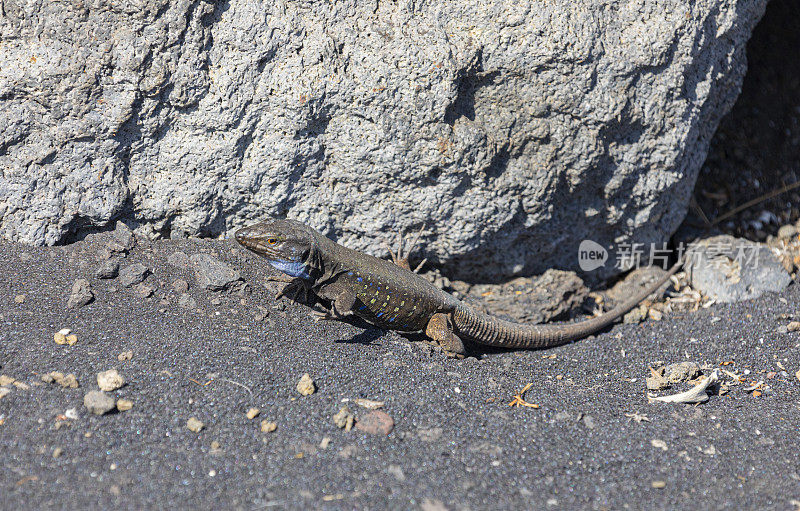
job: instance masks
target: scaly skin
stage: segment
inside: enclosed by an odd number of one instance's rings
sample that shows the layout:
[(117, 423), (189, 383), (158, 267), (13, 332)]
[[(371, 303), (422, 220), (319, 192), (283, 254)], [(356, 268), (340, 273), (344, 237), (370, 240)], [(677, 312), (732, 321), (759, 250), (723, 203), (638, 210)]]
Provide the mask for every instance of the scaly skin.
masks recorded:
[(308, 226), (294, 220), (269, 220), (238, 230), (235, 238), (244, 247), (264, 257), (275, 267), (295, 279), (293, 283), (332, 303), (330, 311), (318, 315), (318, 319), (335, 319), (353, 314), (379, 327), (398, 331), (415, 332), (423, 331), (452, 354), (465, 353), (462, 339), (480, 344), (505, 348), (538, 349), (552, 347), (585, 337), (607, 326), (659, 289), (681, 267), (678, 262), (654, 284), (603, 315), (577, 323), (562, 325), (523, 325), (502, 320), (477, 311), (436, 287), (420, 276), (398, 265), (339, 245)]

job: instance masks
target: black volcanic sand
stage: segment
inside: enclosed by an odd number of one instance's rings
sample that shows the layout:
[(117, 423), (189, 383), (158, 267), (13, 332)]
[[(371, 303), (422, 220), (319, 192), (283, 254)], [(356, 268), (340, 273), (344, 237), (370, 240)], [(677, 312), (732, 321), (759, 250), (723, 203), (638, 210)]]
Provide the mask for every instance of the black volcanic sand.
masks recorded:
[[(0, 402), (0, 506), (4, 509), (153, 508), (234, 509), (642, 509), (791, 509), (800, 496), (800, 452), (798, 448), (800, 332), (786, 332), (785, 326), (798, 315), (799, 286), (736, 305), (719, 305), (638, 325), (618, 325), (596, 337), (546, 351), (486, 353), (462, 360), (451, 360), (427, 344), (392, 333), (345, 323), (310, 321), (308, 307), (285, 300), (276, 303), (267, 263), (227, 241), (141, 241), (122, 263), (141, 262), (153, 270), (145, 282), (157, 291), (146, 299), (114, 280), (97, 280), (93, 276), (106, 234), (63, 247), (35, 248), (0, 243), (0, 372), (31, 387), (12, 389)], [(737, 386), (699, 406), (647, 402), (645, 384), (650, 364), (688, 360), (733, 371), (770, 386), (759, 398)], [(250, 295), (200, 290), (191, 271), (168, 265), (167, 257), (178, 249), (190, 254), (206, 251), (240, 271), (253, 290)], [(338, 429), (331, 420), (348, 399), (381, 400), (396, 426), (388, 436)], [(83, 394), (96, 388), (96, 372), (117, 368), (128, 384), (111, 395), (133, 401), (133, 409), (94, 417), (83, 406)], [(78, 310), (65, 307), (75, 278), (89, 278), (96, 300)], [(40, 375), (52, 371), (76, 374), (81, 387), (75, 389), (40, 382)], [(197, 309), (181, 308), (171, 284), (178, 277), (188, 280)], [(315, 394), (303, 397), (294, 388), (304, 372), (310, 374), (319, 388)], [(55, 344), (53, 333), (68, 326), (79, 338), (74, 346)], [(525, 398), (540, 408), (508, 407), (515, 393), (532, 382)], [(191, 416), (206, 426), (197, 434), (185, 426)], [(260, 420), (275, 421), (275, 432), (261, 433)], [(259, 407), (262, 415), (250, 421), (245, 414), (250, 407)], [(349, 402), (357, 418), (370, 411)], [(130, 349), (133, 358), (120, 362), (117, 355)], [(77, 419), (63, 419), (68, 409), (77, 409)], [(633, 413), (644, 414), (650, 421), (635, 421)], [(686, 390), (685, 383), (664, 393)]]

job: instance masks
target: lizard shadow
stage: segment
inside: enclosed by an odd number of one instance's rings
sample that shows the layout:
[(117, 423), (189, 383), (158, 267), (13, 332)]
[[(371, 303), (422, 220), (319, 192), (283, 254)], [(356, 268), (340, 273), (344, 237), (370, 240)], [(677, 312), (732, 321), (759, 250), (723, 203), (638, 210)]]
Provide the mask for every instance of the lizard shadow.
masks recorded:
[(356, 334), (349, 338), (334, 340), (333, 343), (371, 345), (376, 340), (385, 335), (386, 335), (387, 331), (374, 326), (360, 318), (354, 316), (352, 317), (342, 318), (338, 321), (349, 324), (362, 330), (360, 333)]

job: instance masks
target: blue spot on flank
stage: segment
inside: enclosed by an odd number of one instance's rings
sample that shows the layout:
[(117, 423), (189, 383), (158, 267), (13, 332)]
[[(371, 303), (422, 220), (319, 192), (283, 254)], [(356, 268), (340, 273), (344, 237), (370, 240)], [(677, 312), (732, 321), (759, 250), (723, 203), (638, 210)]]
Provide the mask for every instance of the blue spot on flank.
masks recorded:
[(359, 307), (359, 311), (362, 311), (366, 309), (366, 305), (363, 305), (363, 304)]
[(382, 311), (381, 313), (379, 313), (375, 316), (379, 318), (383, 315)]
[(357, 277), (357, 281), (359, 282), (363, 281), (363, 278), (361, 277)]
[(353, 272), (348, 272), (347, 274), (348, 276), (352, 276), (353, 274)]

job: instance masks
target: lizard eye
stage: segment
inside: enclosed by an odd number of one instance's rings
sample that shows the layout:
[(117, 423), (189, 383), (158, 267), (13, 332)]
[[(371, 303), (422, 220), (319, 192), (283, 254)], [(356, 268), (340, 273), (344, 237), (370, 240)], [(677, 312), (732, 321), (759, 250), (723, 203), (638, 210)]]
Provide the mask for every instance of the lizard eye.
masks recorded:
[(275, 238), (269, 238), (268, 237), (267, 242), (270, 245), (274, 245), (277, 243), (277, 239)]

